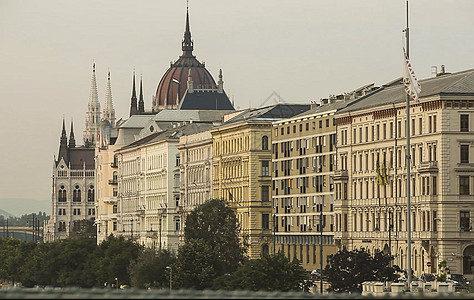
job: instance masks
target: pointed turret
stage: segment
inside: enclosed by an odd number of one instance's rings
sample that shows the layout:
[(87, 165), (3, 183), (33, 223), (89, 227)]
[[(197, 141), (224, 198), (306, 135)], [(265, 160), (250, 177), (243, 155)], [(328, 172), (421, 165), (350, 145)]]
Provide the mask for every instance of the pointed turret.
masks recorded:
[(142, 77), (141, 75), (140, 82), (140, 93), (138, 107), (138, 112), (139, 114), (143, 114), (144, 112), (144, 103), (143, 94), (142, 81)]
[(133, 85), (131, 101), (130, 114), (130, 116), (138, 114), (137, 111), (137, 99), (136, 95), (135, 80), (135, 73), (134, 71), (133, 78)]
[(97, 86), (96, 82), (95, 63), (93, 65), (93, 72), (91, 82), (90, 100), (89, 100), (87, 116), (86, 121), (86, 128), (83, 135), (84, 143), (86, 146), (95, 144), (99, 132), (100, 122), (101, 120), (100, 115), (101, 113), (100, 108), (100, 104), (98, 98)]
[(186, 25), (185, 29), (184, 38), (182, 44), (183, 55), (186, 56), (192, 56), (193, 46), (193, 42), (191, 38), (190, 26), (189, 21), (189, 12), (188, 7), (187, 5), (186, 21)]
[(188, 73), (187, 88), (187, 92), (189, 93), (193, 93), (194, 89), (193, 83), (192, 74), (191, 68), (189, 68)]
[(58, 156), (58, 162), (63, 158), (67, 165), (68, 161), (68, 157), (67, 140), (67, 136), (65, 126), (65, 121), (63, 116), (62, 132), (60, 140), (60, 144)]
[(112, 94), (111, 89), (111, 85), (110, 72), (108, 72), (107, 87), (106, 93), (105, 104), (103, 112), (103, 119), (109, 121), (112, 127), (115, 127), (115, 122), (116, 120), (115, 115), (115, 111), (113, 107)]
[(219, 72), (218, 83), (217, 81), (218, 87), (218, 91), (219, 93), (223, 93), (223, 85), (224, 81), (223, 83), (222, 69), (220, 69)]
[(73, 126), (73, 122), (71, 119), (70, 139), (69, 137), (69, 148), (74, 148), (76, 147), (74, 133)]

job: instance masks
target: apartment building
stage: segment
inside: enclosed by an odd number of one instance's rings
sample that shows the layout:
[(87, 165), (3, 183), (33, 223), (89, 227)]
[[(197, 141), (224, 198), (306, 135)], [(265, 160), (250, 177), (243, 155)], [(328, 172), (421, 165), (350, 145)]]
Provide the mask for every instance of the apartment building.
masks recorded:
[(273, 241), (271, 225), (271, 187), (272, 183), (271, 170), (271, 141), (272, 121), (293, 116), (309, 109), (310, 105), (302, 105), (278, 104), (261, 108), (251, 109), (241, 113), (211, 131), (213, 142), (213, 156), (212, 185), (214, 198), (227, 200), (234, 211), (240, 223), (242, 241), (248, 245), (248, 254), (250, 258), (258, 258), (264, 253), (270, 253)]
[(290, 259), (297, 258), (307, 270), (313, 270), (321, 267), (321, 259), (324, 267), (327, 256), (336, 252), (337, 248), (334, 242), (334, 186), (333, 177), (335, 169), (336, 147), (336, 126), (334, 116), (335, 112), (345, 107), (361, 96), (374, 90), (374, 85), (370, 84), (344, 95), (332, 96), (328, 99), (322, 99), (320, 104), (313, 104), (313, 108), (303, 113), (290, 118), (275, 121), (272, 125), (272, 197), (273, 201), (272, 213), (274, 252), (282, 252)]
[[(338, 247), (344, 246), (349, 249), (366, 248), (372, 253), (382, 250), (395, 256), (395, 263), (403, 269), (407, 269), (407, 230), (411, 231), (412, 241), (411, 258), (413, 274), (436, 273), (439, 260), (446, 260), (452, 273), (461, 273), (472, 278), (474, 246), (473, 218), (474, 208), (474, 166), (473, 162), (474, 128), (474, 69), (451, 74), (443, 72), (434, 77), (421, 81), (420, 101), (410, 103), (411, 117), (408, 121), (406, 117), (406, 96), (401, 79), (381, 87), (374, 93), (335, 113), (338, 145), (336, 174), (334, 178), (336, 195), (334, 203), (335, 219), (335, 242)], [(409, 182), (411, 186), (411, 228), (407, 228), (407, 169), (412, 173)], [(407, 149), (407, 133), (411, 136), (410, 149)], [(406, 156), (411, 155), (411, 165), (407, 166)], [(410, 133), (406, 132), (407, 122), (410, 122)]]

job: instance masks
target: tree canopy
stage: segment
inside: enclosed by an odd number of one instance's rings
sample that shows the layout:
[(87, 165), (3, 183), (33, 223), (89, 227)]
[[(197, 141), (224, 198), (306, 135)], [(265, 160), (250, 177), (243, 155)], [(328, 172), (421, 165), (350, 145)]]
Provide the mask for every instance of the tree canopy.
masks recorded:
[(179, 248), (178, 253), (177, 260), (173, 268), (176, 280), (176, 287), (203, 289), (212, 287), (214, 279), (225, 274), (233, 273), (245, 260), (245, 254), (246, 250), (245, 246), (240, 243), (239, 234), (239, 226), (238, 221), (234, 213), (224, 200), (218, 200), (214, 199), (196, 207), (186, 218), (186, 225), (184, 230), (185, 236), (185, 244)]
[(306, 271), (297, 259), (291, 261), (280, 252), (275, 255), (264, 254), (261, 258), (247, 261), (232, 274), (222, 276), (215, 280), (214, 285), (214, 289), (226, 289), (231, 290), (240, 289), (257, 291), (261, 290), (268, 291), (308, 291), (312, 284)]
[(364, 249), (355, 249), (349, 252), (345, 247), (333, 255), (329, 256), (329, 262), (325, 269), (328, 281), (331, 285), (328, 291), (341, 292), (362, 292), (362, 283), (366, 281), (391, 281), (396, 279), (397, 274), (400, 270), (398, 266), (391, 266), (392, 257), (382, 252), (376, 252), (373, 256)]

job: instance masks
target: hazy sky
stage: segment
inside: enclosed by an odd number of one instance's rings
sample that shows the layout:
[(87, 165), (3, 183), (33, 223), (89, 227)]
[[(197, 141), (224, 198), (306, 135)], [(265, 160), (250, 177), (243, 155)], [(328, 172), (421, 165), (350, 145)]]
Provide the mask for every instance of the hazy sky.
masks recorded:
[[(102, 109), (104, 105), (107, 71), (111, 72), (113, 102), (118, 118), (128, 118), (133, 70), (143, 75), (145, 106), (150, 110), (152, 97), (162, 76), (180, 54), (185, 22), (186, 0), (98, 1), (0, 0), (0, 96), (2, 116), (0, 120), (0, 198), (29, 198), (47, 201), (51, 196), (53, 157), (57, 155), (63, 115), (66, 119), (68, 135), (70, 120), (74, 121), (76, 141), (81, 144), (89, 96), (93, 60), (96, 64), (98, 92)], [(403, 30), (406, 23), (406, 0), (189, 0), (190, 22), (195, 54), (198, 60), (205, 61), (207, 69), (217, 79), (219, 67), (223, 70), (225, 90), (239, 108), (259, 107), (274, 91), (286, 102), (307, 102), (350, 91), (369, 83), (379, 86), (402, 75)], [(410, 0), (410, 58), (420, 79), (432, 76), (432, 66), (445, 65), (448, 73), (474, 68), (474, 0)]]

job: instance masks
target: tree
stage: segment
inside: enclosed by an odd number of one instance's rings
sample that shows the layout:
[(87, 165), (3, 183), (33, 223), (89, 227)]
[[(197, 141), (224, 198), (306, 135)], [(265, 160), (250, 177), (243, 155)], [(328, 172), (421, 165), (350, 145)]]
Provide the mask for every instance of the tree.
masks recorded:
[(214, 289), (226, 289), (231, 290), (240, 289), (257, 291), (261, 290), (268, 291), (308, 291), (312, 284), (306, 271), (297, 259), (291, 261), (280, 252), (275, 255), (265, 255), (261, 258), (247, 261), (232, 274), (228, 275), (223, 275), (214, 281)]
[(11, 281), (13, 285), (20, 279), (21, 275), (21, 268), (28, 254), (27, 248), (27, 244), (23, 241), (16, 239), (8, 238), (6, 239), (0, 239), (0, 279)]
[(364, 249), (355, 249), (349, 252), (345, 247), (333, 255), (329, 256), (329, 262), (325, 269), (327, 275), (327, 279), (331, 286), (328, 290), (336, 292), (362, 292), (362, 283), (366, 281), (388, 281), (395, 280), (397, 276), (396, 273), (400, 271), (399, 266), (389, 266), (394, 257), (392, 257), (379, 251), (373, 256)]
[(93, 218), (91, 218), (87, 219), (77, 220), (73, 222), (73, 225), (69, 238), (74, 239), (89, 238), (96, 239), (97, 235), (96, 229)]
[(140, 251), (143, 247), (129, 240), (125, 240), (124, 237), (115, 237), (111, 234), (107, 239), (100, 244), (96, 252), (96, 262), (95, 266), (98, 283), (102, 286), (105, 283), (114, 283), (116, 278), (118, 278), (119, 283), (129, 285), (131, 284), (128, 268), (132, 261), (137, 260)]
[(167, 276), (166, 267), (170, 266), (176, 259), (169, 252), (165, 250), (158, 252), (152, 249), (145, 248), (140, 253), (136, 261), (132, 261), (129, 267), (129, 272), (132, 286), (138, 288), (162, 288), (167, 286), (169, 282), (169, 277)]
[(450, 270), (447, 264), (447, 260), (443, 260), (439, 262), (438, 266), (439, 272), (436, 276), (437, 281), (442, 282), (446, 282), (447, 280), (447, 274), (450, 273)]
[(208, 201), (194, 209), (187, 217), (184, 231), (185, 235), (185, 244), (179, 248), (177, 260), (173, 268), (173, 274), (176, 279), (176, 287), (203, 289), (212, 287), (213, 281), (217, 277), (234, 272), (245, 260), (246, 247), (240, 243), (238, 221), (233, 211), (227, 204), (225, 200), (219, 200), (215, 199)]

